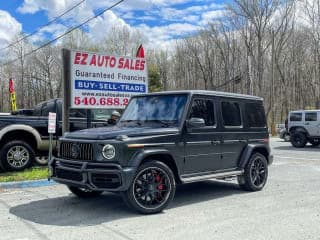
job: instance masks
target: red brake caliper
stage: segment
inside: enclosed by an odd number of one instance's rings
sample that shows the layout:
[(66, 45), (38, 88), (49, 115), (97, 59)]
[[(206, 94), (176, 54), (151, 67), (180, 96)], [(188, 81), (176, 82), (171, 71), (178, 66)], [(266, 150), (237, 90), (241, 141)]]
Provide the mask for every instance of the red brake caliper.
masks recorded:
[(158, 190), (163, 190), (163, 187), (162, 180), (159, 174), (156, 176), (156, 181), (158, 184)]

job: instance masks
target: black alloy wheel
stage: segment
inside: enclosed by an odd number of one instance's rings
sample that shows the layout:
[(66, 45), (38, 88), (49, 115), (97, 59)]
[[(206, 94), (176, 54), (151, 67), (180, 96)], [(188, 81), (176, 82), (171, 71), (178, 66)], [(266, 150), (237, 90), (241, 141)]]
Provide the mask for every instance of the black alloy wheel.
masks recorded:
[(257, 191), (262, 190), (265, 185), (267, 181), (268, 175), (268, 166), (266, 158), (262, 154), (258, 153), (254, 153), (250, 158), (244, 172), (244, 175), (238, 178), (239, 180), (240, 187), (246, 190), (251, 191)]
[(161, 162), (153, 161), (142, 165), (139, 169), (128, 191), (124, 192), (123, 195), (124, 200), (128, 206), (132, 208), (141, 213), (145, 214), (156, 213), (162, 211), (169, 203), (173, 199), (175, 191), (175, 183), (174, 176), (171, 170), (164, 164)]
[(262, 159), (263, 158), (258, 157), (254, 159), (251, 165), (250, 172), (250, 177), (253, 184), (255, 186), (259, 188), (265, 183), (267, 175), (266, 171), (266, 167)]
[(305, 146), (307, 142), (307, 138), (305, 134), (301, 132), (296, 132), (290, 135), (291, 136), (290, 139), (291, 143), (294, 147), (301, 148), (305, 147)]

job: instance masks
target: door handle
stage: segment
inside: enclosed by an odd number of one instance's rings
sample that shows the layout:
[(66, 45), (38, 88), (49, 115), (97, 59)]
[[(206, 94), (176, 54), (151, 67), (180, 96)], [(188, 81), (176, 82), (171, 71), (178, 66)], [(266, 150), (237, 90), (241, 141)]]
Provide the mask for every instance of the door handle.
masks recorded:
[(306, 122), (305, 125), (310, 125), (310, 123)]
[(222, 141), (213, 140), (212, 143), (214, 145), (220, 144), (221, 142)]

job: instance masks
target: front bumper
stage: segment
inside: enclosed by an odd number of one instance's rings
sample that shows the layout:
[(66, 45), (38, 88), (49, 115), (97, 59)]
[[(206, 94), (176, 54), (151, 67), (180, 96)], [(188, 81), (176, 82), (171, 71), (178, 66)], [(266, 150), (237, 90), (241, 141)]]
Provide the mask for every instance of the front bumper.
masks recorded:
[(49, 163), (50, 176), (49, 178), (59, 183), (65, 184), (71, 186), (79, 187), (97, 191), (124, 191), (128, 189), (134, 177), (136, 170), (135, 168), (122, 168), (119, 164), (104, 163), (100, 163), (84, 161), (79, 161), (69, 160), (57, 158), (53, 158)]

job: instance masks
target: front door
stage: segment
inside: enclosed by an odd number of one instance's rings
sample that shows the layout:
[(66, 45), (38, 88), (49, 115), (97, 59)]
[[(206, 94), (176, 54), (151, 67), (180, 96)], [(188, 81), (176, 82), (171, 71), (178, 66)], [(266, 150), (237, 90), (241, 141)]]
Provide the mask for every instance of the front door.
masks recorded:
[(189, 120), (192, 118), (199, 118), (204, 120), (204, 126), (196, 127), (187, 126), (187, 130), (185, 132), (183, 137), (184, 141), (185, 149), (185, 159), (184, 174), (188, 174), (195, 173), (213, 171), (220, 169), (220, 158), (221, 154), (220, 143), (221, 136), (217, 131), (217, 123), (215, 115), (215, 107), (214, 100), (210, 98), (194, 98), (191, 105), (187, 119)]

